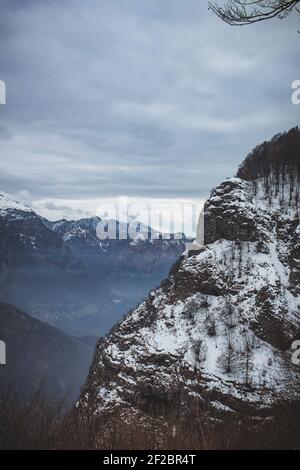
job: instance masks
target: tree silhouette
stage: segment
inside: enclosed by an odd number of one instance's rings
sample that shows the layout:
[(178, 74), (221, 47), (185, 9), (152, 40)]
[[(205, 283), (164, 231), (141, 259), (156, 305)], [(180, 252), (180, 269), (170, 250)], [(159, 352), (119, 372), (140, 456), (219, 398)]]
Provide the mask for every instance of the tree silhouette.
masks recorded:
[(297, 6), (300, 2), (300, 0), (258, 0), (254, 1), (250, 0), (229, 0), (222, 6), (214, 2), (209, 2), (209, 9), (211, 10), (225, 22), (231, 25), (238, 26), (246, 25), (274, 18), (276, 17), (280, 19), (286, 18), (293, 10), (300, 14), (300, 10)]

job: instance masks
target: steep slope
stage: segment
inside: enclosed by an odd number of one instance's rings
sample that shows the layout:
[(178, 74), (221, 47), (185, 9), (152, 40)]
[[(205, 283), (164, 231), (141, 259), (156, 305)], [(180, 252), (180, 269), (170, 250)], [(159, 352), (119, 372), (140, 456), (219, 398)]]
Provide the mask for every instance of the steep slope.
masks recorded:
[(260, 415), (268, 414), (272, 406), (279, 400), (291, 401), (299, 398), (300, 368), (292, 363), (290, 346), (295, 339), (300, 337), (299, 263), (300, 257), (299, 227), (299, 186), (300, 132), (296, 128), (288, 133), (278, 136), (254, 150), (239, 169), (238, 177), (226, 180), (213, 190), (204, 210), (205, 245), (199, 250), (186, 253), (173, 267), (167, 280), (123, 321), (98, 345), (91, 370), (77, 407), (82, 417), (91, 414), (102, 416), (106, 411), (122, 413), (127, 420), (136, 415), (148, 415), (164, 416), (168, 409), (180, 414), (188, 413), (195, 404), (210, 419), (221, 419), (225, 416)]
[(16, 390), (24, 396), (32, 391), (42, 383), (48, 393), (64, 397), (71, 401), (77, 398), (80, 388), (87, 376), (94, 349), (42, 322), (8, 304), (0, 303), (0, 339), (5, 342), (7, 351), (6, 364), (0, 366), (0, 386), (2, 390), (7, 386)]

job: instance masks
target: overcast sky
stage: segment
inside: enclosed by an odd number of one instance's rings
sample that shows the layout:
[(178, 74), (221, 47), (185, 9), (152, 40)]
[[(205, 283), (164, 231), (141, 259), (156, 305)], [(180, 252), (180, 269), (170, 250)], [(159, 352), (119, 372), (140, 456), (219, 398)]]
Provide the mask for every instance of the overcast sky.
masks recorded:
[(284, 21), (277, 20), (244, 28), (228, 26), (207, 11), (207, 2), (203, 0), (29, 0), (0, 0), (0, 79), (6, 80), (8, 104), (0, 106), (0, 189), (12, 193), (20, 193), (33, 200), (50, 200), (65, 207), (75, 203), (84, 209), (91, 207), (91, 201), (126, 195), (134, 199), (200, 199), (208, 196), (212, 187), (236, 172), (238, 166), (253, 146), (277, 133), (299, 124), (300, 107), (291, 104), (291, 81), (300, 79), (299, 62), (300, 35), (296, 33), (300, 26), (295, 17)]

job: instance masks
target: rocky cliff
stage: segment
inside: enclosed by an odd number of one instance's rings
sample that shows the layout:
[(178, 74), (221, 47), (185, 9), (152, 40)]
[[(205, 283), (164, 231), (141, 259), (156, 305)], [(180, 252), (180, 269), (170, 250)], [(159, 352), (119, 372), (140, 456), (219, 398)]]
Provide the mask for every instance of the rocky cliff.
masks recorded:
[(213, 190), (205, 205), (204, 215), (205, 245), (199, 250), (186, 252), (173, 267), (166, 281), (120, 323), (98, 344), (88, 380), (82, 392), (77, 408), (82, 415), (100, 416), (107, 412), (117, 411), (127, 418), (136, 414), (147, 417), (151, 415), (162, 416), (168, 408), (187, 414), (195, 402), (208, 419), (221, 419), (225, 416), (266, 415), (278, 401), (290, 401), (299, 399), (300, 366), (294, 365), (291, 359), (291, 343), (300, 336), (299, 269), (300, 265), (299, 187), (300, 131), (296, 128), (257, 147), (246, 159), (239, 169), (236, 177), (226, 180)]

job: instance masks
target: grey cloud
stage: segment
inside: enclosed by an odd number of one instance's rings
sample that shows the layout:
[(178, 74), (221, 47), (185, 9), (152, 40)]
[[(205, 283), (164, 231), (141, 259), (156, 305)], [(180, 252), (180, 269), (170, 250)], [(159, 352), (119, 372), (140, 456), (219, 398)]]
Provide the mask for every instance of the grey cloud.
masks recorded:
[(102, 0), (46, 2), (27, 1), (28, 8), (23, 7), (24, 2), (15, 1), (1, 3), (0, 35), (1, 77), (7, 81), (7, 105), (0, 108), (1, 189), (9, 192), (28, 191), (36, 198), (79, 198), (126, 195), (154, 197), (201, 197), (207, 195), (211, 187), (224, 178), (235, 173), (238, 165), (255, 144), (298, 123), (299, 109), (290, 103), (290, 84), (297, 76), (299, 40), (296, 19), (290, 18), (284, 22), (272, 22), (247, 28), (231, 28), (206, 11), (206, 3), (196, 0), (140, 1)]

